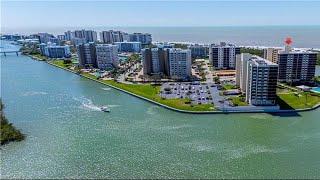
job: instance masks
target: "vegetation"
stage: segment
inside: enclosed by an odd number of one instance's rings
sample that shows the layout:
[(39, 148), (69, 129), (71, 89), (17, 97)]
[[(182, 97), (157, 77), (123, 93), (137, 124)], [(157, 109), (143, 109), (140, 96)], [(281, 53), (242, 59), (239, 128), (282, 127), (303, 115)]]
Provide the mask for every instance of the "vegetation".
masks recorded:
[(175, 45), (174, 43), (174, 48), (188, 49), (188, 45), (186, 44), (182, 44), (176, 43)]
[[(111, 80), (98, 80), (105, 83), (122, 89), (138, 95), (149, 99), (160, 103), (168, 106), (182, 110), (197, 111), (210, 111), (214, 110), (214, 108), (212, 104), (208, 104), (194, 105), (191, 104), (189, 99), (164, 99), (159, 96), (160, 90), (160, 86), (148, 84), (127, 84), (121, 83)], [(96, 79), (97, 78), (93, 75), (86, 73), (81, 74), (87, 77)]]
[(252, 48), (248, 48), (242, 47), (240, 50), (241, 53), (248, 53), (262, 57), (263, 57), (263, 50), (259, 49)]
[(22, 54), (29, 55), (33, 55), (40, 54), (39, 49), (38, 51), (38, 46), (35, 44), (31, 44), (33, 45), (25, 45), (20, 48), (20, 52), (21, 50)]
[(222, 84), (223, 90), (227, 90), (236, 89), (236, 86), (231, 84), (224, 84), (223, 86)]
[[(189, 99), (164, 99), (159, 96), (160, 90), (160, 86), (149, 84), (126, 84), (117, 82), (113, 80), (102, 80), (98, 78), (94, 75), (87, 73), (82, 73), (82, 75), (95, 80), (117, 87), (135, 94), (149, 99), (171, 107), (182, 110), (195, 111), (211, 111), (215, 110), (213, 104), (208, 104), (192, 105)], [(313, 93), (306, 93), (302, 92), (298, 93), (297, 89), (288, 89), (287, 87), (279, 86), (277, 90), (278, 98), (278, 103), (282, 109), (292, 109), (309, 108), (315, 105), (320, 102), (320, 96)], [(239, 96), (237, 97), (231, 97), (230, 99), (233, 104), (237, 106), (244, 106), (248, 105), (244, 100), (244, 96)], [(64, 64), (64, 60), (56, 60), (51, 62), (60, 67), (64, 68), (68, 68), (70, 64)], [(223, 85), (223, 89), (227, 90), (236, 88), (236, 86), (229, 84)]]
[(40, 54), (35, 54), (31, 55), (32, 57), (38, 59), (36, 60), (45, 61), (48, 59), (47, 57), (42, 55), (39, 53)]
[[(159, 96), (160, 92), (160, 86), (148, 84), (126, 84), (117, 82), (113, 80), (102, 80), (98, 78), (94, 75), (87, 73), (81, 73), (81, 76), (82, 75), (89, 78), (97, 80), (106, 84), (108, 84), (122, 89), (135, 94), (149, 99), (160, 103), (168, 106), (182, 110), (195, 111), (213, 111), (215, 107), (211, 104), (207, 104), (193, 105), (191, 104), (189, 99), (164, 99)], [(52, 61), (52, 63), (58, 66), (63, 68), (67, 68), (67, 66), (62, 62), (64, 61), (55, 60), (57, 61)]]
[(320, 82), (320, 76), (315, 76), (313, 79), (314, 82), (319, 84)]
[(3, 106), (2, 102), (0, 98), (0, 128), (1, 132), (0, 141), (1, 145), (2, 145), (11, 141), (20, 141), (24, 139), (25, 137), (23, 134), (10, 123), (8, 121), (4, 115), (3, 108), (4, 110), (4, 104)]
[(295, 109), (310, 108), (319, 103), (320, 101), (320, 96), (316, 94), (307, 92), (300, 92), (302, 93), (294, 92), (289, 92), (287, 93), (279, 93), (278, 96), (278, 103), (282, 109)]
[(51, 61), (52, 63), (61, 67), (66, 68), (70, 68), (72, 64), (72, 62), (71, 61), (59, 60), (55, 60)]
[(132, 54), (132, 55), (128, 57), (128, 61), (133, 62), (137, 61), (141, 61), (141, 59), (139, 55), (140, 54)]
[(317, 65), (320, 65), (320, 52), (318, 52), (317, 57)]
[(236, 106), (246, 106), (249, 104), (245, 101), (245, 97), (241, 96), (236, 96), (234, 97), (230, 97), (229, 100), (231, 100), (232, 104)]

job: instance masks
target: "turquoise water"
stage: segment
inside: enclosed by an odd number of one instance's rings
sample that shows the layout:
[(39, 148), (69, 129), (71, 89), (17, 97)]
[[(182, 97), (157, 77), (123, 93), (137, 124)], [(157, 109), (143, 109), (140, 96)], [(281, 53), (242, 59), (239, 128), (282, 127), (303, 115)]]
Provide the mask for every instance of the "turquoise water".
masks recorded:
[(315, 87), (317, 88), (312, 88), (312, 91), (319, 93), (320, 93), (320, 87)]
[[(6, 106), (5, 112), (9, 120), (27, 135), (26, 141), (14, 142), (1, 147), (1, 178), (181, 178), (320, 178), (320, 123), (319, 118), (320, 110), (301, 113), (296, 116), (281, 116), (266, 114), (193, 115), (177, 113), (160, 107), (54, 67), (42, 62), (38, 62), (24, 56), (11, 55), (6, 57), (1, 56), (1, 96)], [(99, 105), (109, 105), (111, 113), (104, 113), (98, 110)]]

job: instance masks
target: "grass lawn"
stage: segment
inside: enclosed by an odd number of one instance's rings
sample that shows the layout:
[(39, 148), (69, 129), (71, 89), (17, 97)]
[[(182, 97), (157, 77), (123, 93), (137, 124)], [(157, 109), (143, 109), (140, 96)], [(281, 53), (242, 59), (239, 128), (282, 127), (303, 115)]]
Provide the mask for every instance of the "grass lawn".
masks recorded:
[(221, 86), (224, 88), (222, 89), (227, 90), (236, 89), (236, 86), (231, 84), (225, 84)]
[(63, 60), (54, 60), (50, 62), (56, 65), (64, 68), (68, 68), (71, 67), (72, 64), (71, 63), (65, 64)]
[(40, 54), (33, 54), (35, 55), (30, 55), (33, 57), (39, 59), (37, 60), (42, 60), (43, 61), (47, 60), (47, 57)]
[(248, 104), (249, 103), (245, 102), (245, 97), (241, 97), (237, 96), (235, 97), (231, 97), (229, 98), (234, 105), (237, 106), (247, 106)]
[(196, 105), (192, 105), (190, 104), (188, 99), (163, 99), (159, 96), (160, 90), (160, 86), (156, 86), (149, 84), (138, 84), (140, 85), (134, 84), (128, 84), (120, 83), (110, 80), (104, 80), (103, 82), (128, 91), (133, 93), (147, 98), (168, 106), (179, 109), (183, 110), (196, 111), (210, 111), (214, 110), (213, 105), (209, 104)]
[(315, 95), (311, 93), (298, 93), (302, 96), (299, 96), (296, 94), (292, 92), (293, 93), (288, 93), (278, 94), (279, 104), (281, 108), (286, 109), (293, 109), (308, 108), (312, 107), (317, 104), (320, 103), (320, 96)]
[[(149, 84), (127, 84), (116, 82), (112, 80), (98, 80), (100, 81), (114, 86), (130, 92), (138, 95), (152, 100), (168, 106), (182, 110), (195, 111), (211, 111), (215, 110), (213, 105), (212, 104), (208, 104), (194, 105), (190, 104), (188, 99), (163, 99), (159, 96), (160, 90), (160, 86), (153, 85)], [(83, 75), (90, 78), (96, 79), (96, 76), (93, 75), (88, 73), (82, 73), (82, 75)]]

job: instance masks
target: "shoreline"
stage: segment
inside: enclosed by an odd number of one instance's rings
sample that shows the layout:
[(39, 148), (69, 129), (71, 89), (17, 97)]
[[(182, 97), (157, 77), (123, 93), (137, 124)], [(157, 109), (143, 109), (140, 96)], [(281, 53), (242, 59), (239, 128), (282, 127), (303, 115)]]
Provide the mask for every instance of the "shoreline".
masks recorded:
[(128, 94), (141, 99), (157, 105), (173, 111), (189, 114), (223, 114), (250, 113), (279, 113), (283, 114), (288, 113), (293, 113), (309, 111), (315, 110), (320, 107), (320, 103), (317, 104), (312, 107), (308, 108), (299, 109), (287, 110), (253, 110), (249, 111), (245, 110), (233, 111), (228, 110), (226, 111), (219, 111), (215, 110), (211, 111), (193, 111), (178, 109), (155, 101), (145, 97), (136, 94), (120, 88), (104, 82), (98, 80), (84, 75), (83, 74), (79, 74), (71, 70), (57, 65), (52, 63), (49, 61), (43, 61), (50, 65), (54, 66), (72, 73), (96, 82), (110, 87)]

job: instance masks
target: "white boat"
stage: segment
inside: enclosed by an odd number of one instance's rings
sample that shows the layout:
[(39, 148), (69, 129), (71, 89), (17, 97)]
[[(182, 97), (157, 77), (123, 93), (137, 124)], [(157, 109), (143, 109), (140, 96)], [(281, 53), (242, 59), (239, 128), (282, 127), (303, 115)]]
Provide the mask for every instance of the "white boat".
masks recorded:
[(100, 110), (104, 112), (110, 112), (110, 109), (106, 106), (102, 106), (101, 108), (100, 106)]

